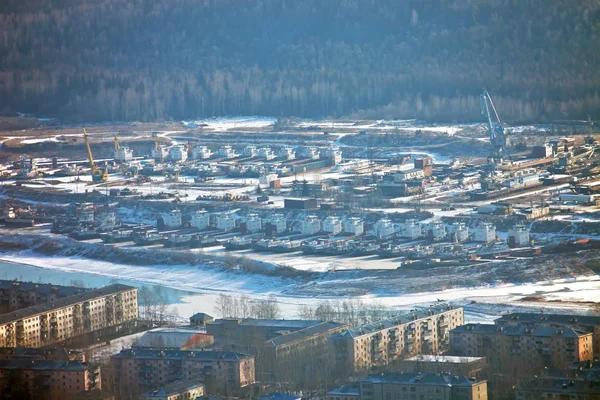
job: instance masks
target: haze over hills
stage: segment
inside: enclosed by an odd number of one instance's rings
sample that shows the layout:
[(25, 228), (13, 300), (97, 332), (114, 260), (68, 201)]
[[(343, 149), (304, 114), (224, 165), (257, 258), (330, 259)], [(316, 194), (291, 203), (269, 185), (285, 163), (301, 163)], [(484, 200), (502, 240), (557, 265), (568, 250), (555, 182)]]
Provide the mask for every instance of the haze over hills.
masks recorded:
[(286, 115), (306, 117), (355, 116), (365, 118), (419, 118), (434, 121), (463, 121), (479, 119), (479, 94), (484, 86), (490, 91), (505, 121), (518, 122), (597, 118), (600, 108), (600, 23), (600, 6), (597, 0), (499, 0), (375, 1), (327, 0), (277, 1), (183, 0), (160, 2), (141, 0), (4, 0), (0, 5), (0, 113), (23, 112), (72, 120), (163, 120), (239, 114)]

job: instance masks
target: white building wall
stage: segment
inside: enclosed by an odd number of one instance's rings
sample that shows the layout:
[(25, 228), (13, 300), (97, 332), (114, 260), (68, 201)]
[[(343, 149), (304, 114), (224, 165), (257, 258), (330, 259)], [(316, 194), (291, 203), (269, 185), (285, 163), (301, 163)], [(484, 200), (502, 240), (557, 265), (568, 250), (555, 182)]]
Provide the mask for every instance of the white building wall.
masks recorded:
[(312, 235), (317, 233), (321, 231), (321, 222), (318, 218), (318, 217), (313, 215), (307, 217), (306, 220), (302, 221), (302, 234), (308, 235)]
[(322, 230), (327, 233), (336, 234), (342, 231), (342, 222), (338, 217), (334, 216), (327, 216), (323, 222), (323, 225)]
[(191, 215), (190, 225), (195, 228), (200, 229), (204, 229), (208, 227), (210, 223), (210, 218), (209, 213), (204, 210), (200, 210), (193, 212)]
[(164, 226), (170, 228), (176, 228), (181, 227), (182, 223), (181, 212), (178, 210), (172, 210), (171, 212), (163, 214), (162, 218), (163, 220)]
[(216, 221), (216, 225), (217, 229), (220, 229), (226, 231), (230, 231), (234, 229), (235, 229), (235, 219), (233, 215), (229, 214), (222, 214), (217, 216)]
[(474, 231), (474, 236), (473, 238), (475, 241), (489, 243), (494, 242), (496, 238), (495, 226), (489, 223), (484, 223), (477, 226)]
[(249, 214), (246, 219), (246, 227), (247, 231), (252, 233), (260, 231), (262, 228), (262, 221), (258, 214)]
[(381, 219), (376, 222), (375, 227), (375, 235), (381, 238), (389, 236), (395, 233), (395, 229), (393, 223), (388, 219)]
[(182, 162), (187, 160), (188, 156), (186, 147), (182, 145), (177, 145), (170, 148), (169, 155), (170, 159), (177, 162)]
[(358, 236), (363, 234), (364, 232), (364, 224), (362, 220), (360, 218), (356, 217), (352, 217), (344, 221), (343, 229), (345, 233), (349, 233)]

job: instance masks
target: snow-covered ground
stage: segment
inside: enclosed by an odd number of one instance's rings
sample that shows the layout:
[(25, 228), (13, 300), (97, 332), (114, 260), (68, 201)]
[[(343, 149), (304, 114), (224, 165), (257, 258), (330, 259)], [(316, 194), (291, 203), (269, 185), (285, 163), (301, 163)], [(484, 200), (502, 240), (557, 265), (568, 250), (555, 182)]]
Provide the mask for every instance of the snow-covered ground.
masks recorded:
[[(32, 265), (62, 273), (77, 272), (151, 284), (155, 284), (196, 293), (183, 297), (181, 303), (176, 305), (177, 310), (182, 317), (188, 317), (198, 311), (216, 314), (215, 305), (216, 300), (221, 293), (237, 296), (245, 294), (254, 299), (263, 299), (271, 295), (277, 296), (284, 317), (291, 318), (297, 316), (298, 307), (305, 304), (314, 305), (325, 298), (294, 295), (285, 290), (292, 282), (287, 279), (245, 274), (236, 270), (222, 271), (187, 265), (173, 266), (132, 266), (77, 258), (28, 256), (24, 254), (5, 255), (1, 257), (4, 260)], [(523, 305), (523, 296), (544, 296), (545, 303), (530, 302), (525, 305), (531, 307), (577, 310), (577, 306), (560, 303), (571, 301), (600, 301), (600, 275), (585, 277), (528, 283), (464, 288), (398, 295), (381, 293), (358, 297), (366, 303), (384, 305), (392, 309), (407, 309), (419, 305), (428, 305), (439, 299), (465, 305), (474, 312), (473, 318), (478, 321), (490, 319), (505, 312), (518, 304)]]

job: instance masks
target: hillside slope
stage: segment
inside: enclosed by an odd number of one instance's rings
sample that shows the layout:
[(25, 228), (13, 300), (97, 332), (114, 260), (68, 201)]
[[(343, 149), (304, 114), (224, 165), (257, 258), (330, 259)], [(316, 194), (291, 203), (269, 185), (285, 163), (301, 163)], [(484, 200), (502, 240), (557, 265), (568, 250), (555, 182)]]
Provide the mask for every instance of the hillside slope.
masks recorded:
[(352, 115), (375, 118), (421, 118), (431, 120), (472, 120), (480, 118), (478, 93), (487, 86), (506, 121), (540, 121), (597, 116), (600, 109), (600, 3), (595, 0), (401, 0), (301, 0), (297, 1), (173, 0), (166, 2), (139, 0), (4, 0), (0, 5), (0, 113), (24, 112), (76, 120), (162, 120), (238, 114), (289, 115), (312, 117)]

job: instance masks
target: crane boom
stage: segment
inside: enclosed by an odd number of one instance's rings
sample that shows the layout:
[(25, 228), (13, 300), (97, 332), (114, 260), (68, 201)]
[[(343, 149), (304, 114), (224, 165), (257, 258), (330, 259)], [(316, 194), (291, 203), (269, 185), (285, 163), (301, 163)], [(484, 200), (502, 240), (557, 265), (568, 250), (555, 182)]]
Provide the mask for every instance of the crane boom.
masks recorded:
[(90, 147), (87, 133), (85, 128), (84, 126), (83, 131), (85, 144), (87, 149), (88, 157), (92, 174), (94, 174), (98, 169), (95, 165)]
[[(487, 122), (490, 138), (490, 142), (493, 149), (493, 158), (499, 158), (506, 145), (506, 134), (504, 129), (504, 125), (501, 121), (494, 105), (488, 92), (485, 88), (481, 96), (481, 113), (487, 118)], [(495, 117), (495, 121), (492, 121), (492, 112)]]

